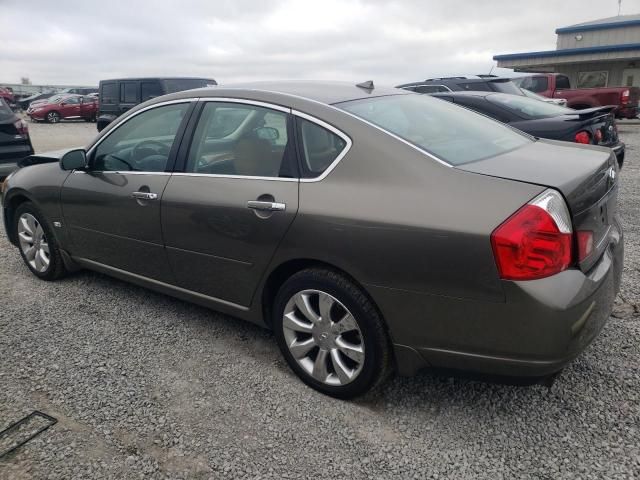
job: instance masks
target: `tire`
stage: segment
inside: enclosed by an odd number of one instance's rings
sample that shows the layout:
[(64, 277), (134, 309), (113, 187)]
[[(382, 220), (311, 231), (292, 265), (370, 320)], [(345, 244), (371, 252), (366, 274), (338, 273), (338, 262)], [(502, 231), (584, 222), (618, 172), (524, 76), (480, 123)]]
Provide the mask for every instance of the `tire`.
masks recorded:
[(55, 111), (51, 111), (46, 115), (45, 119), (47, 123), (59, 123), (61, 119), (61, 117), (59, 113)]
[[(61, 278), (66, 272), (58, 244), (49, 223), (32, 202), (24, 202), (16, 210), (14, 216), (14, 226), (18, 241), (20, 253), (24, 262), (34, 275), (43, 280), (51, 281)], [(30, 247), (35, 248), (36, 253), (32, 254)], [(41, 252), (46, 252), (48, 249), (48, 256)], [(42, 231), (42, 238), (38, 235)], [(48, 264), (44, 259), (48, 259)]]
[[(392, 356), (390, 342), (381, 316), (362, 290), (340, 273), (328, 269), (314, 268), (297, 272), (285, 282), (277, 293), (273, 306), (273, 326), (278, 345), (290, 368), (309, 386), (323, 393), (336, 398), (349, 399), (371, 392), (383, 384), (392, 371)], [(323, 311), (320, 305), (322, 301), (325, 306)], [(299, 308), (300, 303), (307, 312)]]

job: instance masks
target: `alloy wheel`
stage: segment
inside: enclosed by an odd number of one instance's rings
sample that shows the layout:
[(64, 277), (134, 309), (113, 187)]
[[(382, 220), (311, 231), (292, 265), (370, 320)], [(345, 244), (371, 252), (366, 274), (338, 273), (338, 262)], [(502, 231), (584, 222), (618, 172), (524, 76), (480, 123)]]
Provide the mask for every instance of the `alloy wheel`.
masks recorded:
[(317, 381), (333, 386), (345, 385), (355, 380), (360, 373), (364, 364), (365, 356), (364, 343), (361, 331), (354, 317), (342, 303), (330, 294), (318, 290), (308, 289), (299, 292), (292, 296), (286, 305), (283, 316), (283, 332), (288, 350), (302, 369)]
[(18, 228), (18, 233), (20, 248), (30, 266), (38, 273), (43, 273), (48, 269), (50, 262), (50, 252), (48, 243), (42, 226), (34, 216), (28, 213), (24, 213), (19, 217)]
[(51, 123), (58, 123), (60, 119), (60, 115), (56, 112), (50, 112), (47, 116), (47, 120)]

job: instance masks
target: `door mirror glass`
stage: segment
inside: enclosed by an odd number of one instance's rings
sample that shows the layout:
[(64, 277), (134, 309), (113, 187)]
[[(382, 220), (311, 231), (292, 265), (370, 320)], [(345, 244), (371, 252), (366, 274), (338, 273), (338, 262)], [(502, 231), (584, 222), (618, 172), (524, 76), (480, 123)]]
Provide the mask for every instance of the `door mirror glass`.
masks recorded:
[(60, 160), (61, 169), (71, 171), (69, 170), (84, 169), (86, 166), (86, 153), (84, 149), (75, 149), (77, 150), (72, 150), (64, 154)]

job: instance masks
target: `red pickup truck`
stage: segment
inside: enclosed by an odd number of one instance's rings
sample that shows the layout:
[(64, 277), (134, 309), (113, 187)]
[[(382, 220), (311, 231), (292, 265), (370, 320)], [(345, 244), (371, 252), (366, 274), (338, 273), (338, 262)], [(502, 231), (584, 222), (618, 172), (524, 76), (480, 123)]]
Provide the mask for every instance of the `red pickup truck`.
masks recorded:
[(595, 107), (613, 105), (617, 106), (615, 113), (618, 118), (634, 118), (639, 114), (638, 105), (640, 97), (640, 87), (603, 87), (572, 89), (569, 79), (566, 75), (555, 73), (536, 73), (529, 76), (513, 78), (512, 81), (522, 88), (550, 98), (562, 98), (567, 100), (567, 106), (576, 109), (583, 109)]

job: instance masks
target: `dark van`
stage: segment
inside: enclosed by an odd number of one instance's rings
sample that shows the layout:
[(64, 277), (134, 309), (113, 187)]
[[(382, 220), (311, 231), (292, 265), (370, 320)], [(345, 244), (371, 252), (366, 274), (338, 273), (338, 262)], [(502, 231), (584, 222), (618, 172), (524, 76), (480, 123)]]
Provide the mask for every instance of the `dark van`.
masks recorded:
[(103, 80), (99, 84), (99, 106), (97, 122), (97, 128), (99, 132), (120, 115), (136, 105), (152, 98), (175, 92), (217, 85), (216, 81), (212, 79), (183, 77), (171, 78), (131, 78)]

